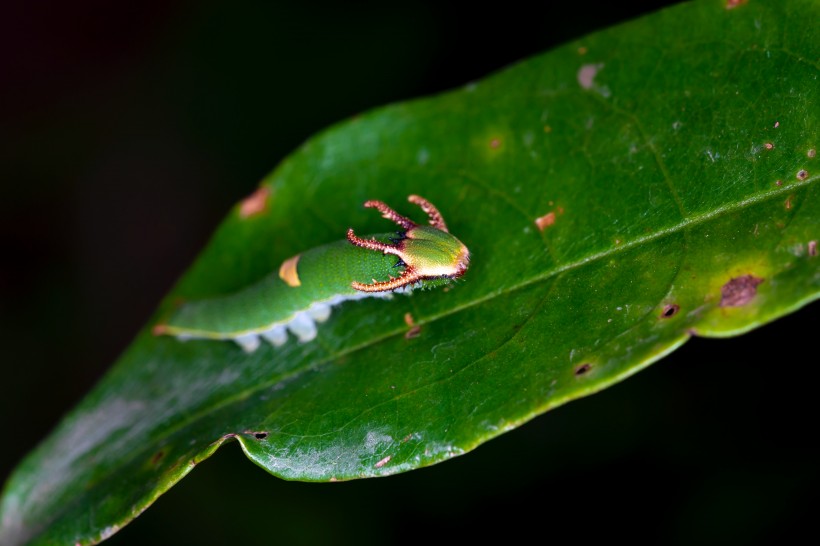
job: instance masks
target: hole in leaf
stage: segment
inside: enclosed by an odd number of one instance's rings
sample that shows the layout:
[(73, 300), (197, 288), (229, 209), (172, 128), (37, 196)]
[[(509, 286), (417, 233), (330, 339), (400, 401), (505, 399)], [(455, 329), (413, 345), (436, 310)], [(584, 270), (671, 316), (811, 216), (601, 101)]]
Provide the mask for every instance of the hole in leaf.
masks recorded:
[(585, 363), (576, 367), (574, 372), (576, 376), (581, 376), (587, 373), (591, 370), (593, 364), (589, 363)]
[(676, 315), (680, 309), (680, 306), (676, 304), (668, 304), (664, 306), (661, 314), (661, 318), (665, 319), (670, 318)]

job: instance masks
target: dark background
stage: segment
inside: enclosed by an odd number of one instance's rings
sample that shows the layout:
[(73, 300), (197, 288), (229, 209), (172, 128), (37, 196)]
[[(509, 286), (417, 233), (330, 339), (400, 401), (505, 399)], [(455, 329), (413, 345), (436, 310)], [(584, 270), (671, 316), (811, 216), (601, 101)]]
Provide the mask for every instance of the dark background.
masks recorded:
[[(115, 360), (233, 204), (252, 191), (263, 176), (310, 135), (327, 126), (373, 107), (454, 88), (563, 42), (672, 3), (668, 1), (541, 3), (535, 8), (517, 1), (467, 7), (427, 2), (290, 3), (145, 0), (139, 3), (78, 0), (4, 5), (0, 19), (0, 363), (2, 367), (0, 479), (58, 423)], [(279, 481), (245, 460), (235, 444), (223, 448), (111, 540), (110, 544), (232, 543), (371, 544), (460, 541), (498, 531), (507, 538), (526, 531), (542, 542), (622, 539), (674, 544), (761, 544), (815, 534), (810, 520), (817, 508), (818, 464), (816, 409), (818, 303), (745, 336), (724, 340), (696, 339), (647, 370), (613, 388), (545, 415), (455, 460), (398, 476), (336, 484), (309, 484)]]

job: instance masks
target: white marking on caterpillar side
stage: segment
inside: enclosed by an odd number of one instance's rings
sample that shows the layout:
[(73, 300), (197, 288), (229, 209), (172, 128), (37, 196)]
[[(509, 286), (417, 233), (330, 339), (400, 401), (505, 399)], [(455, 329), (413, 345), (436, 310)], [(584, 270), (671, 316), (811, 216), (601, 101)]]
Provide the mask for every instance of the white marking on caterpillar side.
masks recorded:
[(311, 305), (311, 307), (307, 311), (311, 318), (320, 323), (324, 322), (330, 317), (332, 310), (330, 305), (326, 303), (318, 302)]
[(243, 350), (247, 353), (252, 353), (258, 348), (260, 344), (260, 340), (258, 335), (254, 334), (247, 334), (234, 338), (234, 341), (241, 346)]
[(300, 342), (304, 343), (313, 340), (317, 335), (317, 329), (316, 324), (307, 312), (298, 312), (294, 317), (287, 325), (288, 329), (297, 337)]
[[(367, 298), (392, 299), (392, 292), (382, 292), (372, 293), (362, 292), (350, 295), (337, 295), (327, 300), (313, 303), (306, 310), (297, 312), (289, 321), (272, 325), (263, 330), (257, 330), (233, 337), (228, 336), (221, 338), (234, 340), (246, 353), (256, 352), (261, 343), (260, 337), (275, 347), (279, 347), (287, 343), (289, 330), (302, 344), (311, 341), (317, 337), (317, 323), (325, 322), (331, 315), (333, 307), (347, 301), (353, 301)], [(195, 334), (184, 333), (174, 336), (181, 341), (201, 338)], [(393, 292), (408, 294), (422, 283), (402, 287)]]
[(286, 326), (282, 324), (278, 324), (260, 334), (263, 338), (275, 347), (281, 346), (285, 344), (288, 338)]

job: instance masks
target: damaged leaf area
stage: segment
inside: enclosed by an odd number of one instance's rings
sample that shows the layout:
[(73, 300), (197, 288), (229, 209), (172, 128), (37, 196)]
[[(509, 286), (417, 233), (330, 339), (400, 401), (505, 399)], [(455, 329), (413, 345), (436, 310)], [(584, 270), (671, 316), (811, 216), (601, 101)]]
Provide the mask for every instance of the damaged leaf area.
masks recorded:
[[(257, 192), (232, 212), (150, 322), (109, 373), (7, 480), (0, 505), (0, 543), (91, 543), (110, 537), (225, 442), (236, 442), (252, 461), (275, 476), (292, 480), (331, 481), (396, 474), (458, 456), (552, 408), (610, 386), (654, 362), (695, 335), (725, 336), (743, 333), (809, 303), (820, 295), (820, 187), (818, 171), (818, 2), (735, 2), (707, 0), (683, 4), (581, 39), (441, 96), (377, 109), (322, 133), (282, 162)], [(352, 225), (363, 234), (382, 231), (384, 221), (359, 209), (367, 199), (401, 202), (409, 192), (434, 201), (471, 253), (471, 269), (453, 286), (380, 300), (351, 301), (334, 313), (315, 340), (245, 353), (233, 343), (156, 337), (150, 330), (179, 302), (233, 293), (278, 270), (283, 261), (317, 245), (340, 239)]]

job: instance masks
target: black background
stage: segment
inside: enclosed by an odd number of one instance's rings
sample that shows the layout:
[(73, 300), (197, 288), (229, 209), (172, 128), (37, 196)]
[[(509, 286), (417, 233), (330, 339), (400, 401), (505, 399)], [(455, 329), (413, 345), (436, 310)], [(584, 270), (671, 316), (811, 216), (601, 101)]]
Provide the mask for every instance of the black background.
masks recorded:
[[(87, 392), (123, 350), (232, 205), (247, 194), (285, 156), (316, 131), (371, 107), (454, 88), (563, 42), (669, 4), (664, 1), (543, 3), (508, 2), (466, 6), (428, 2), (289, 3), (145, 0), (139, 3), (80, 0), (5, 5), (0, 16), (0, 353), (2, 361), (0, 478), (5, 476)], [(815, 534), (810, 524), (818, 490), (816, 405), (818, 304), (813, 305), (743, 337), (723, 340), (694, 339), (672, 355), (614, 388), (549, 413), (455, 460), (395, 477), (335, 484), (284, 483), (244, 460), (236, 444), (227, 445), (111, 540), (111, 544), (233, 543), (372, 544), (460, 541), (498, 533), (507, 540), (526, 532), (540, 542), (617, 539), (677, 544), (761, 544)]]

